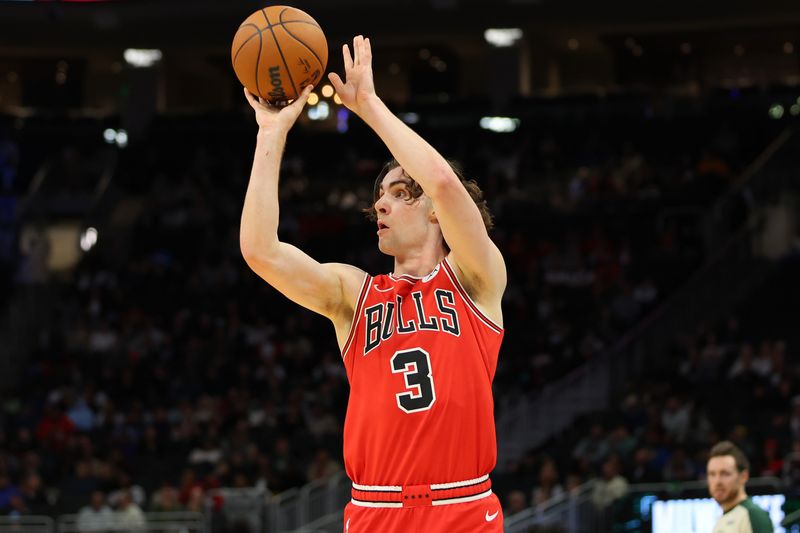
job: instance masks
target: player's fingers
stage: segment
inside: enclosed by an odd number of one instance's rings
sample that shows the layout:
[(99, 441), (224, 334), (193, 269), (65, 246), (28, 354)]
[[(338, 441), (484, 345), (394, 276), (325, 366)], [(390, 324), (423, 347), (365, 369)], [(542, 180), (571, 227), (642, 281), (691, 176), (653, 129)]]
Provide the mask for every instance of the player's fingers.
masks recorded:
[(309, 97), (309, 96), (313, 89), (313, 85), (307, 85), (303, 90), (300, 95), (295, 101), (292, 105), (295, 105), (302, 108), (306, 103)]
[(254, 104), (254, 98), (253, 96), (246, 87), (243, 87), (243, 91), (246, 99), (251, 106)]
[(371, 44), (369, 38), (365, 38), (363, 46), (363, 59), (365, 63), (370, 63), (372, 59)]
[(346, 43), (343, 46), (343, 53), (344, 65), (346, 70), (353, 68), (353, 60), (350, 53), (349, 47)]
[(261, 99), (252, 94), (246, 87), (244, 90), (245, 96), (249, 104), (254, 110), (258, 111), (262, 106), (263, 108), (263, 103)]
[(332, 72), (328, 74), (328, 78), (337, 93), (341, 93), (344, 87), (344, 84), (341, 79), (337, 73)]
[(354, 37), (353, 41), (354, 59), (354, 64), (358, 66), (361, 62), (362, 51), (363, 37), (360, 35)]

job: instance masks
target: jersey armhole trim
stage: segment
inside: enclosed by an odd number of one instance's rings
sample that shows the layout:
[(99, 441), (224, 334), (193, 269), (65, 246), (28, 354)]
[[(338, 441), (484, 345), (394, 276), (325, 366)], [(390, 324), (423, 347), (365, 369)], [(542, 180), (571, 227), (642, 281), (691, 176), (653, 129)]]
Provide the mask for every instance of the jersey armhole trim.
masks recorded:
[(357, 328), (358, 321), (360, 320), (361, 309), (366, 299), (366, 296), (369, 290), (371, 276), (366, 272), (360, 289), (357, 303), (354, 309), (349, 334), (346, 342), (342, 349), (341, 356), (343, 360), (344, 360), (349, 349), (354, 339)]
[(451, 265), (448, 258), (446, 256), (442, 263), (445, 272), (457, 290), (469, 309), (475, 314), (477, 318), (493, 331), (498, 334), (502, 334), (504, 329), (488, 317), (481, 311), (463, 287)]

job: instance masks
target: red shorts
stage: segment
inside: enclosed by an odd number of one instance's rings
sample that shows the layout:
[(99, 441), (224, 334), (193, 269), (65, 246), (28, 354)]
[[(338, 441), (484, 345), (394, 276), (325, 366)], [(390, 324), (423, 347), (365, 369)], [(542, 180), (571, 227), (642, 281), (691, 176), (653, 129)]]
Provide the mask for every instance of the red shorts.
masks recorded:
[[(446, 492), (439, 490), (433, 493), (425, 488), (412, 487), (404, 490), (400, 493), (378, 495), (374, 492), (354, 490), (354, 500), (347, 504), (344, 511), (343, 533), (503, 533), (503, 517), (501, 505), (495, 494), (488, 490), (486, 497), (481, 494), (475, 500), (458, 502), (459, 491), (463, 494), (466, 489), (453, 489)], [(375, 499), (387, 501), (400, 501), (405, 503), (394, 503), (395, 507), (383, 507), (381, 503), (375, 503)], [(458, 503), (431, 502), (441, 496), (445, 496), (445, 500), (455, 501)], [(489, 484), (488, 480), (477, 489), (484, 489)]]

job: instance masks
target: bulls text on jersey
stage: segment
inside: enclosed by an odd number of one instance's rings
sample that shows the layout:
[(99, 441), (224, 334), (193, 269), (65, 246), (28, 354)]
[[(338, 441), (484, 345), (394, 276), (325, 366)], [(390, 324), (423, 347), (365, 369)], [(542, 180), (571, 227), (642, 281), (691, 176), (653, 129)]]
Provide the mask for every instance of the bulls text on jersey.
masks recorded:
[(419, 331), (441, 331), (456, 336), (460, 336), (460, 325), (453, 292), (445, 289), (435, 289), (435, 296), (436, 309), (425, 309), (423, 302), (423, 295), (421, 291), (410, 292), (410, 296), (413, 301), (413, 309), (408, 313), (411, 306), (407, 304), (405, 312), (403, 307), (404, 301), (403, 296), (397, 295), (395, 301), (385, 301), (369, 307), (364, 310), (366, 321), (366, 340), (364, 348), (364, 356), (395, 334), (407, 334)]

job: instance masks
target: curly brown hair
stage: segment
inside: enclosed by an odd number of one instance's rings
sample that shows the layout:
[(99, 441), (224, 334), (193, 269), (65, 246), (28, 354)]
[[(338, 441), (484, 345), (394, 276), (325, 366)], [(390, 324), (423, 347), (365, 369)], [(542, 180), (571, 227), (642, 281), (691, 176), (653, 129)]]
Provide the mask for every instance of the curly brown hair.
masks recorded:
[[(446, 160), (463, 185), (478, 208), (487, 231), (492, 229), (494, 225), (493, 217), (484, 198), (483, 192), (475, 180), (465, 178), (459, 165), (455, 162), (451, 160)], [(373, 203), (367, 208), (363, 209), (369, 220), (373, 221), (377, 220), (377, 213), (375, 208), (375, 204), (380, 196), (380, 188), (383, 180), (390, 171), (400, 166), (394, 158), (385, 163), (382, 169), (375, 180), (373, 191)], [(403, 171), (403, 175), (410, 180), (408, 188), (411, 197), (410, 202), (417, 201), (424, 191), (420, 185), (410, 176)]]

